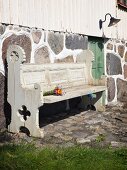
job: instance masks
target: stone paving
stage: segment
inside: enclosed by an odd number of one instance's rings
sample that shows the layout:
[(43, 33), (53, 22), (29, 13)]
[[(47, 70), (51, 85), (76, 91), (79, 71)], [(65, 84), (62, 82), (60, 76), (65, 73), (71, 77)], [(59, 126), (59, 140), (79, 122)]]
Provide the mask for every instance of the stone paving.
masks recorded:
[(15, 142), (20, 142), (23, 138), (23, 141), (29, 142), (33, 142), (39, 147), (51, 146), (52, 147), (70, 147), (76, 145), (82, 145), (88, 147), (126, 147), (127, 145), (127, 109), (120, 106), (115, 106), (117, 107), (108, 107), (105, 112), (90, 111), (84, 111), (74, 110), (70, 112), (66, 113), (63, 113), (48, 117), (45, 118), (41, 125), (44, 130), (45, 135), (44, 138), (40, 139), (29, 137), (21, 133), (19, 134), (13, 134), (12, 137)]
[[(82, 111), (82, 112), (74, 110), (69, 113), (65, 113), (60, 115), (56, 115), (51, 118), (47, 118), (48, 122), (48, 124), (43, 126), (45, 134), (44, 138), (40, 140), (40, 144), (43, 145), (68, 146), (72, 146), (77, 144), (81, 145), (90, 146), (100, 146), (105, 147), (109, 146), (116, 147), (127, 146), (126, 141), (127, 143), (127, 113), (125, 109), (120, 108), (120, 110), (116, 107), (108, 107), (105, 112), (90, 111)], [(52, 121), (55, 120), (54, 122)]]

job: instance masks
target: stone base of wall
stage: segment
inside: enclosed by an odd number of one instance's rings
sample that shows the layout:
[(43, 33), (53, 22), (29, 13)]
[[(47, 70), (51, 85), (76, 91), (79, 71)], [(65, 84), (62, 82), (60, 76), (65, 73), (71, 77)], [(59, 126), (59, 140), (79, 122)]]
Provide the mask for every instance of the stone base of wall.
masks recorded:
[(110, 102), (127, 102), (127, 43), (126, 41), (110, 40), (105, 44), (106, 62), (106, 67), (107, 85), (108, 89), (107, 96), (107, 101)]

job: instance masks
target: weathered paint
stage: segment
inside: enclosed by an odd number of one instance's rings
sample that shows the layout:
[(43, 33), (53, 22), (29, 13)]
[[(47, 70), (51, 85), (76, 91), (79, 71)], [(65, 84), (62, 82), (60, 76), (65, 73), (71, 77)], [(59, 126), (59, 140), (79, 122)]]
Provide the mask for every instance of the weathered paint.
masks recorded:
[(97, 79), (101, 78), (102, 75), (104, 75), (104, 47), (103, 43), (104, 45), (104, 40), (102, 38), (90, 37), (89, 38), (89, 49), (93, 51), (95, 58), (94, 62), (93, 60), (92, 73), (94, 78)]

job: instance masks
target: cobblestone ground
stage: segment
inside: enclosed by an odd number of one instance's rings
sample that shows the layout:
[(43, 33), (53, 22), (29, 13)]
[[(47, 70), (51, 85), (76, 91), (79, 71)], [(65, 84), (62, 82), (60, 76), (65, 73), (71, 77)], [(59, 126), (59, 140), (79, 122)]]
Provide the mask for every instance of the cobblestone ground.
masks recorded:
[(16, 134), (14, 134), (6, 133), (5, 137), (1, 136), (0, 139), (1, 145), (2, 143), (11, 142), (18, 143), (22, 141), (28, 142), (32, 142), (36, 144), (36, 146), (41, 147), (49, 146), (54, 147), (70, 147), (76, 145), (82, 145), (88, 147), (126, 147), (127, 145), (127, 108), (124, 107), (120, 105), (116, 105), (118, 106), (113, 106), (107, 107), (105, 112), (90, 111), (92, 110), (86, 111), (72, 110), (71, 112), (58, 114), (56, 115), (45, 118), (41, 125), (44, 130), (44, 138), (40, 139), (29, 137), (22, 133)]

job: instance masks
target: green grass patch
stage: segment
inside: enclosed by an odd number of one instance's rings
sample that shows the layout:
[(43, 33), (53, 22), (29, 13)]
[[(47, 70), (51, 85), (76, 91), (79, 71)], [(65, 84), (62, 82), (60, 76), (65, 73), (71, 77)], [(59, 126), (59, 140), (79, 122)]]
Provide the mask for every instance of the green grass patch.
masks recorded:
[(101, 134), (99, 134), (96, 139), (96, 142), (101, 142), (105, 140), (105, 135)]
[(34, 145), (22, 144), (20, 145), (8, 145), (0, 146), (0, 169), (3, 170), (127, 170), (127, 150), (126, 148), (114, 150), (115, 149), (87, 149), (82, 147), (62, 148), (64, 149), (52, 148), (46, 148), (44, 149), (40, 148), (36, 148)]

